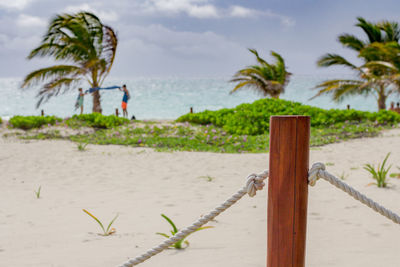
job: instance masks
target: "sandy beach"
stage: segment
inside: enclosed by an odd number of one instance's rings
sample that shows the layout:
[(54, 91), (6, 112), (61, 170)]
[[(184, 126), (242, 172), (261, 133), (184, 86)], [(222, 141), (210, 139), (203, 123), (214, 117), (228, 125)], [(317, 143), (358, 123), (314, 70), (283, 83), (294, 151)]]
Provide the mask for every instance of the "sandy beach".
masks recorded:
[[(116, 266), (158, 244), (164, 239), (155, 232), (169, 232), (170, 228), (160, 214), (167, 214), (181, 229), (229, 197), (244, 185), (245, 178), (249, 173), (262, 171), (268, 167), (268, 154), (226, 154), (183, 152), (163, 153), (141, 148), (89, 145), (87, 151), (78, 151), (76, 144), (68, 141), (25, 141), (8, 138), (0, 138), (0, 159), (1, 181), (0, 208), (0, 266), (26, 267), (30, 266), (51, 267), (105, 267)], [(309, 201), (306, 266), (318, 267), (325, 266), (356, 267), (399, 266), (398, 246), (400, 238), (400, 227), (364, 206), (324, 181), (320, 181), (310, 191)], [(220, 267), (265, 266), (266, 250), (266, 189), (253, 198), (246, 197), (211, 223), (214, 228), (195, 233), (188, 238), (190, 245), (188, 249), (179, 251), (171, 249), (149, 260), (142, 266), (197, 266)], [(389, 159), (393, 172), (400, 172), (396, 166), (400, 166), (400, 129), (385, 131), (380, 137), (348, 141), (311, 149), (310, 163), (318, 161), (327, 163), (327, 170), (337, 176), (344, 174), (346, 182), (393, 211), (400, 213), (400, 179), (389, 178), (390, 188), (384, 189), (366, 185), (374, 181), (362, 167), (367, 163), (379, 164), (388, 152), (392, 153)], [(81, 210), (88, 209), (106, 224), (118, 213), (118, 218), (114, 224), (116, 234), (106, 237), (98, 235), (101, 230), (95, 221)], [(37, 200), (34, 191), (41, 185), (41, 198)]]

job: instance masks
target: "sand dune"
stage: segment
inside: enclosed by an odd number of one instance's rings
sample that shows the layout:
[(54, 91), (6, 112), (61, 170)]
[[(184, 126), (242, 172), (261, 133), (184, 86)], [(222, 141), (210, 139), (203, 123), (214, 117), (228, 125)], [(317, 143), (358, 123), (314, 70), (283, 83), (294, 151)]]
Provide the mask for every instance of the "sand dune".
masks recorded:
[[(227, 198), (243, 186), (245, 177), (250, 173), (268, 168), (268, 154), (223, 154), (183, 152), (161, 153), (147, 149), (116, 146), (99, 146), (89, 145), (86, 152), (77, 151), (76, 144), (65, 141), (20, 141), (12, 139), (0, 139), (0, 169), (1, 173), (0, 208), (0, 266), (81, 267), (105, 267), (116, 266), (164, 240), (154, 232), (169, 232), (169, 225), (160, 217), (161, 212), (167, 214), (182, 228)], [(307, 266), (361, 266), (366, 267), (387, 266), (400, 266), (398, 247), (400, 236), (400, 227), (365, 207), (324, 181), (320, 181), (310, 190), (307, 245)], [(142, 266), (197, 266), (220, 267), (265, 266), (266, 248), (266, 189), (253, 198), (246, 197), (211, 223), (215, 228), (196, 233), (189, 237), (190, 247), (183, 251), (169, 250), (146, 262)], [(391, 151), (389, 163), (393, 163), (393, 172), (400, 163), (400, 129), (386, 131), (382, 137), (356, 140), (312, 149), (310, 162), (320, 161), (328, 164), (327, 170), (334, 174), (347, 176), (345, 181), (395, 212), (400, 213), (400, 180), (390, 178), (390, 188), (384, 189), (366, 185), (373, 181), (362, 167), (365, 163), (378, 163)], [(106, 237), (99, 236), (100, 227), (81, 210), (85, 208), (107, 223), (118, 213), (120, 217), (115, 221), (116, 234)], [(41, 199), (36, 199), (33, 191), (42, 186)]]

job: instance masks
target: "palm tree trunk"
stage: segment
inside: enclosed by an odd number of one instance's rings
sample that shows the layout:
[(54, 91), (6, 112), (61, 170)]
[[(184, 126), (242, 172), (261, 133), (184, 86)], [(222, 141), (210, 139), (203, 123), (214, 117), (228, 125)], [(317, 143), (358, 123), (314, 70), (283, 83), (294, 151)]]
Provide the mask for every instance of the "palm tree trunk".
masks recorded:
[(280, 95), (281, 94), (272, 94), (271, 97), (275, 99), (279, 99)]
[(96, 91), (92, 93), (93, 99), (93, 105), (92, 112), (102, 113), (100, 98), (100, 94), (98, 89), (97, 91)]
[[(99, 90), (97, 90), (92, 93), (93, 101), (93, 105), (92, 112), (95, 113), (102, 113), (101, 104), (101, 99)], [(97, 70), (93, 70), (92, 72), (93, 88), (95, 88), (99, 86), (98, 84), (97, 77)]]
[(387, 96), (385, 94), (385, 88), (382, 86), (381, 85), (378, 97), (378, 110), (385, 110), (386, 108), (386, 102)]

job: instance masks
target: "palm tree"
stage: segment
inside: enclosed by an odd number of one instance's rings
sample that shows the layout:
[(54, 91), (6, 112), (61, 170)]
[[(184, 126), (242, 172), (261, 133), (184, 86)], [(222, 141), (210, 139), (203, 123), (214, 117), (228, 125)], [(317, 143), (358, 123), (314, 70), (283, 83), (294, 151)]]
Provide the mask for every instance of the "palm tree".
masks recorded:
[(377, 23), (368, 22), (364, 18), (358, 17), (356, 26), (362, 29), (367, 37), (365, 41), (351, 34), (343, 34), (338, 37), (338, 41), (345, 47), (357, 52), (359, 58), (363, 61), (363, 65), (357, 66), (347, 60), (343, 57), (337, 54), (327, 54), (321, 57), (317, 63), (319, 67), (342, 66), (350, 69), (357, 75), (358, 79), (349, 79), (345, 80), (341, 79), (329, 80), (322, 83), (315, 87), (321, 90), (312, 98), (325, 94), (332, 94), (334, 100), (340, 102), (347, 96), (356, 95), (363, 95), (367, 96), (372, 94), (376, 97), (379, 110), (386, 109), (386, 99), (394, 91), (390, 86), (391, 82), (388, 75), (388, 69), (375, 63), (388, 60), (387, 54), (385, 55), (375, 48), (377, 44), (397, 44), (400, 38), (400, 28), (398, 24), (393, 22), (384, 21)]
[(284, 92), (286, 85), (288, 84), (291, 73), (286, 70), (284, 59), (277, 53), (271, 50), (271, 54), (275, 59), (275, 63), (271, 64), (266, 61), (260, 57), (255, 49), (249, 49), (249, 51), (255, 55), (258, 63), (258, 65), (252, 65), (240, 70), (234, 74), (233, 79), (229, 80), (232, 82), (239, 82), (235, 87), (230, 93), (234, 93), (239, 89), (247, 87), (256, 91), (260, 93), (264, 96), (270, 96), (273, 98), (279, 98), (280, 94)]
[[(110, 71), (114, 61), (118, 40), (116, 34), (112, 28), (102, 23), (98, 17), (91, 13), (87, 12), (82, 12), (75, 14), (68, 14), (56, 15), (50, 23), (47, 32), (43, 38), (41, 44), (30, 52), (28, 59), (39, 57), (50, 57), (56, 61), (61, 61), (59, 65), (52, 66), (33, 71), (26, 76), (21, 87), (29, 87), (40, 83), (44, 83), (38, 93), (39, 99), (37, 103), (37, 108), (43, 102), (54, 96), (66, 91), (83, 80), (87, 81), (91, 87), (100, 87)], [(99, 90), (93, 93), (93, 112), (97, 112), (102, 113)]]

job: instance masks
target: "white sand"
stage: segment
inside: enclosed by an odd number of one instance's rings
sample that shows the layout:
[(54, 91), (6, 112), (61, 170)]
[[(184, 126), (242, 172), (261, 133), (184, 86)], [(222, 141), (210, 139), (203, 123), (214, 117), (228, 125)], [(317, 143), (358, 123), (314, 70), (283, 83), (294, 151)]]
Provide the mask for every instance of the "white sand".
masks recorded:
[[(27, 267), (112, 267), (124, 262), (129, 257), (135, 256), (164, 240), (154, 232), (169, 232), (169, 225), (160, 217), (160, 213), (166, 213), (182, 228), (224, 200), (241, 187), (247, 174), (268, 168), (268, 154), (223, 154), (178, 152), (174, 153), (158, 153), (147, 149), (116, 146), (88, 146), (88, 151), (79, 152), (75, 143), (60, 141), (18, 141), (0, 138), (0, 266)], [(365, 207), (324, 181), (319, 181), (316, 187), (310, 189), (307, 243), (307, 266), (342, 266), (384, 267), (400, 266), (399, 248), (400, 238), (400, 226), (395, 224)], [(246, 197), (211, 223), (215, 228), (196, 233), (189, 237), (190, 247), (183, 251), (169, 250), (151, 259), (141, 266), (197, 266), (220, 267), (265, 266), (266, 250), (266, 189), (253, 199)], [(345, 181), (394, 211), (400, 214), (400, 180), (390, 178), (391, 188), (385, 189), (365, 185), (373, 181), (366, 171), (362, 169), (363, 163), (379, 163), (388, 152), (392, 152), (388, 162), (394, 164), (393, 171), (400, 165), (400, 130), (392, 130), (385, 133), (384, 137), (357, 140), (325, 146), (311, 151), (311, 162), (319, 161), (335, 164), (327, 167), (330, 172), (337, 175), (344, 173), (349, 175)], [(81, 211), (84, 207), (107, 223), (119, 212), (119, 217), (114, 225), (117, 230), (116, 234), (105, 238), (96, 234), (101, 230), (94, 221)], [(36, 199), (34, 191), (42, 185), (41, 199)], [(215, 178), (211, 182), (199, 177), (207, 175)]]

